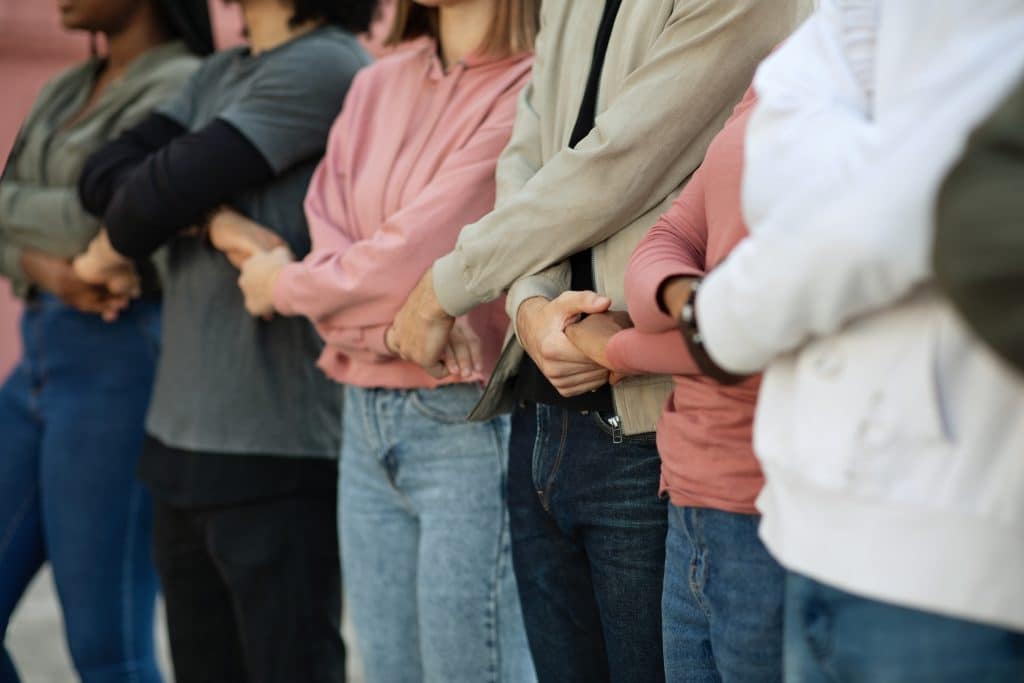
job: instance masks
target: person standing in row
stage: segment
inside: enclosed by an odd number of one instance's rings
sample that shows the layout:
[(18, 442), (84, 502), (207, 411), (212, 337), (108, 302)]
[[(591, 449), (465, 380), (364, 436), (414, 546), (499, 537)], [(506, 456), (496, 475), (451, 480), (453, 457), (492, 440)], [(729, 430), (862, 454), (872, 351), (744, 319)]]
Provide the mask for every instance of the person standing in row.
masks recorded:
[(536, 0), (401, 0), (388, 42), (420, 41), (367, 69), (356, 79), (305, 201), (314, 250), (297, 264), (284, 249), (253, 257), (244, 265), (240, 283), (252, 314), (304, 315), (313, 320), (328, 345), (319, 364), (331, 378), (346, 385), (340, 480), (339, 522), (347, 600), (368, 683), (483, 681), (526, 683), (535, 680), (512, 569), (505, 487), (510, 423), (505, 415), (479, 423), (465, 422), (498, 355), (507, 318), (500, 303), (483, 306), (459, 320), (445, 363), (426, 370), (397, 357), (387, 337), (391, 324), (424, 267), (453, 247), (460, 229), (493, 209), (496, 159), (510, 137), (518, 95), (529, 77), (539, 4)]
[(429, 368), (437, 363), (457, 317), (508, 292), (507, 309), (516, 329), (472, 418), (483, 419), (513, 409), (509, 485), (513, 554), (531, 648), (541, 681), (662, 681), (661, 607), (667, 515), (665, 502), (658, 498), (659, 461), (654, 442), (655, 425), (672, 382), (666, 376), (642, 375), (608, 387), (608, 371), (586, 357), (567, 340), (563, 329), (580, 315), (624, 306), (623, 275), (632, 249), (670, 204), (747, 87), (759, 60), (792, 30), (803, 15), (801, 0), (749, 0), (714, 4), (699, 0), (606, 1), (600, 14), (590, 1), (545, 0), (533, 78), (521, 100), (513, 136), (499, 163), (496, 210), (462, 230), (456, 248), (427, 270), (395, 320), (395, 339), (402, 355)]
[[(164, 301), (163, 349), (147, 423), (148, 437), (139, 474), (155, 496), (154, 551), (165, 594), (174, 670), (179, 683), (200, 681), (329, 682), (344, 680), (344, 652), (340, 634), (340, 573), (334, 517), (336, 499), (339, 393), (313, 366), (321, 345), (309, 323), (298, 319), (255, 320), (245, 312), (234, 266), (253, 250), (283, 243), (299, 255), (309, 250), (309, 235), (300, 202), (354, 74), (370, 61), (353, 34), (367, 30), (377, 4), (371, 0), (241, 0), (249, 44), (210, 57), (178, 98), (88, 160), (80, 188), (86, 207), (104, 220), (107, 230), (74, 265), (84, 277), (101, 281), (126, 267), (121, 256), (142, 258), (166, 242), (170, 250)], [(222, 245), (222, 254), (196, 228), (225, 203), (274, 230), (248, 232), (253, 246)]]
[[(150, 395), (159, 341), (159, 281), (147, 267), (141, 283), (129, 278), (116, 292), (84, 282), (73, 273), (70, 259), (84, 250), (101, 226), (81, 205), (75, 187), (87, 156), (177, 94), (213, 46), (205, 0), (181, 2), (146, 0), (68, 0), (59, 4), (63, 26), (104, 36), (105, 51), (47, 83), (21, 129), (0, 184), (0, 273), (27, 302), (22, 324), (24, 356), (0, 389), (0, 617), (4, 631), (28, 584), (45, 561), (51, 564), (73, 665), (83, 682), (161, 681), (155, 655), (154, 624), (157, 578), (150, 558), (151, 502), (134, 473), (144, 438), (143, 422)], [(19, 678), (7, 652), (0, 653), (0, 683), (15, 683)], [(141, 297), (129, 304), (129, 295), (141, 286)]]
[(929, 4), (882, 0), (830, 0), (761, 67), (754, 84), (760, 100), (749, 125), (743, 194), (750, 235), (699, 285), (687, 337), (723, 369), (739, 374), (765, 369), (753, 440), (767, 480), (759, 499), (762, 540), (787, 571), (785, 676), (794, 683), (834, 680), (1019, 681), (1024, 667), (1024, 504), (1024, 381), (973, 335), (935, 284), (931, 258), (938, 190), (974, 129), (1015, 87), (1024, 68), (1024, 5), (1014, 0)]
[(673, 205), (644, 238), (632, 256), (625, 278), (629, 312), (592, 315), (566, 329), (567, 337), (588, 356), (620, 377), (649, 373), (672, 373), (675, 387), (657, 427), (662, 484), (670, 499), (662, 613), (667, 681), (769, 683), (782, 679), (783, 610), (785, 574), (758, 538), (759, 517), (754, 503), (764, 481), (750, 441), (760, 378), (752, 377), (740, 382), (716, 373), (707, 374), (701, 357), (690, 354), (680, 330), (680, 317), (695, 280), (724, 261), (732, 249), (747, 233), (740, 208), (744, 137), (756, 97), (751, 89), (710, 146), (706, 158)]

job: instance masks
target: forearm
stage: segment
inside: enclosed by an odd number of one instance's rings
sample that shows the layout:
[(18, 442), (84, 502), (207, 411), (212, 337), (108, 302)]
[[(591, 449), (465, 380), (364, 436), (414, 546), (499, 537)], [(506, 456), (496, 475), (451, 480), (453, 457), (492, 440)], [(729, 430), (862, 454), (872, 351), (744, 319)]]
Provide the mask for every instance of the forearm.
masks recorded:
[(435, 285), (441, 305), (452, 315), (499, 296), (518, 278), (540, 271), (605, 240), (664, 200), (697, 168), (705, 153), (709, 130), (721, 124), (748, 85), (755, 66), (784, 32), (765, 28), (779, 21), (769, 3), (743, 2), (724, 10), (697, 8), (695, 3), (682, 3), (658, 40), (647, 63), (629, 75), (619, 94), (598, 117), (594, 129), (576, 148), (559, 151), (513, 196), (503, 200), (491, 214), (464, 229), (455, 250), (435, 263)]
[(606, 352), (615, 372), (625, 375), (652, 374), (685, 375), (700, 375), (701, 371), (695, 363), (686, 345), (682, 335), (678, 329), (654, 334), (645, 333), (633, 328), (618, 333), (609, 340)]
[(181, 136), (151, 155), (124, 179), (103, 216), (113, 246), (121, 254), (134, 258), (147, 256), (172, 237), (187, 228), (203, 223), (210, 213), (239, 193), (270, 181), (276, 175), (265, 158), (246, 138), (229, 124), (218, 120), (199, 132)]
[(188, 133), (187, 129), (176, 121), (163, 115), (154, 113), (90, 156), (86, 162), (79, 177), (78, 194), (83, 207), (95, 216), (103, 216), (110, 204), (118, 187), (133, 170), (150, 156), (177, 138)]

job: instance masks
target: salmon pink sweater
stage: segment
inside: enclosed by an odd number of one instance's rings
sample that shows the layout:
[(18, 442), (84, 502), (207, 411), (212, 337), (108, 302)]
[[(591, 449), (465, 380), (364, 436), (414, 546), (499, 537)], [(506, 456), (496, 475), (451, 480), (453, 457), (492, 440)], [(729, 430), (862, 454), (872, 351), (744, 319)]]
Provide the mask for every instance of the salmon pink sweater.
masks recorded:
[(701, 374), (688, 351), (676, 320), (667, 315), (658, 304), (659, 289), (670, 277), (702, 275), (720, 263), (747, 233), (741, 212), (741, 185), (744, 135), (755, 97), (751, 89), (711, 144), (703, 163), (670, 209), (643, 239), (633, 254), (625, 277), (629, 313), (636, 327), (618, 333), (608, 342), (607, 355), (618, 371), (625, 374), (672, 373), (675, 387), (657, 427), (657, 442), (662, 461), (662, 490), (668, 492), (673, 505), (715, 508), (736, 513), (755, 513), (754, 501), (764, 481), (752, 447), (752, 423), (760, 378), (753, 378), (734, 386), (724, 386)]
[[(318, 364), (334, 380), (362, 387), (429, 388), (440, 384), (418, 366), (392, 357), (383, 341), (387, 328), (422, 274), (441, 256), (452, 250), (462, 227), (479, 219), (494, 207), (496, 160), (511, 135), (518, 93), (528, 80), (532, 59), (528, 54), (503, 58), (472, 56), (444, 70), (432, 41), (382, 60), (360, 72), (351, 86), (343, 110), (331, 131), (327, 151), (312, 180), (305, 203), (313, 250), (303, 261), (285, 267), (274, 282), (273, 297), (276, 309), (285, 315), (304, 315), (312, 320), (327, 344)], [(471, 381), (485, 381), (497, 358), (507, 323), (501, 300), (475, 309), (465, 317), (484, 346), (485, 369)]]

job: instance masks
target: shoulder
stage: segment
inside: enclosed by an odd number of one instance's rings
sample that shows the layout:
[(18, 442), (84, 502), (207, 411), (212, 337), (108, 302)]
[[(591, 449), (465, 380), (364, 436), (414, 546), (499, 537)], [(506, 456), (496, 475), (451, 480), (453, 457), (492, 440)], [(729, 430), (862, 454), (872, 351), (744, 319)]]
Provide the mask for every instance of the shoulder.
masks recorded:
[(314, 75), (318, 72), (356, 71), (370, 63), (372, 59), (354, 35), (337, 27), (323, 27), (295, 40), (293, 44), (289, 45), (272, 56), (272, 61), (279, 69), (290, 69), (298, 66), (311, 71), (304, 76)]
[(154, 49), (148, 60), (138, 81), (145, 86), (157, 86), (165, 84), (174, 85), (182, 85), (198, 71), (204, 62), (202, 58), (190, 53), (184, 49), (176, 49), (176, 46), (168, 46)]
[(70, 87), (79, 87), (88, 82), (98, 63), (96, 59), (90, 59), (85, 62), (63, 70), (46, 82), (40, 92), (38, 100), (43, 100)]
[(358, 99), (366, 96), (383, 94), (388, 86), (410, 79), (421, 80), (427, 67), (431, 48), (427, 46), (418, 45), (402, 49), (395, 53), (382, 57), (360, 71), (354, 78), (349, 96), (349, 100)]
[(217, 79), (235, 62), (243, 57), (247, 50), (243, 45), (218, 51), (204, 58), (199, 59), (197, 67), (192, 75), (198, 81), (208, 81)]

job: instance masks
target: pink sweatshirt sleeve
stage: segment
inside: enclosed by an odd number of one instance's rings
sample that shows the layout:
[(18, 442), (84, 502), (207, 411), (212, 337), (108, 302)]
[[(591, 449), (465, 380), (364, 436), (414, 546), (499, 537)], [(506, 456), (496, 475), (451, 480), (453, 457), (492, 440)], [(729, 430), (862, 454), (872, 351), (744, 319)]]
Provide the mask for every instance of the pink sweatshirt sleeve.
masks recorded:
[(705, 186), (703, 167), (696, 171), (687, 185), (669, 209), (639, 244), (631, 257), (625, 277), (625, 284), (629, 314), (639, 332), (657, 333), (676, 329), (677, 322), (662, 311), (658, 301), (659, 288), (667, 279), (679, 276), (699, 276), (704, 273), (707, 242), (707, 221), (705, 211)]
[[(452, 249), (462, 228), (492, 209), (495, 197), (495, 168), (498, 156), (510, 137), (518, 89), (506, 93), (474, 135), (460, 148), (448, 154), (434, 178), (412, 202), (388, 218), (370, 238), (353, 241), (344, 234), (344, 226), (333, 225), (332, 217), (343, 214), (342, 184), (335, 178), (344, 171), (333, 166), (338, 156), (331, 149), (314, 176), (305, 204), (315, 249), (300, 263), (290, 265), (279, 274), (274, 287), (274, 304), (282, 313), (306, 315), (317, 324), (327, 343), (351, 348), (361, 343), (369, 350), (385, 356), (384, 333), (422, 273), (438, 258)], [(340, 127), (332, 137), (343, 136), (346, 131)]]
[(641, 332), (634, 327), (615, 334), (609, 341), (606, 348), (606, 354), (615, 371), (624, 375), (653, 374), (689, 375), (701, 374), (693, 360), (679, 331), (675, 329), (654, 334)]

